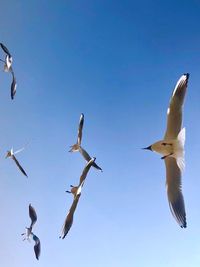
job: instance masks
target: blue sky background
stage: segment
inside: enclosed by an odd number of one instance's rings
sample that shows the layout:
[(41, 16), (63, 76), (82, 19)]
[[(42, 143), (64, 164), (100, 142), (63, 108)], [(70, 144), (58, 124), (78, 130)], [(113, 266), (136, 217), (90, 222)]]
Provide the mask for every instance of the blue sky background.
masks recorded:
[[(200, 93), (199, 87), (200, 75), (200, 4), (198, 0), (184, 1), (90, 1), (49, 1), (45, 0), (25, 1), (3, 1), (0, 5), (0, 39), (9, 49), (13, 55), (13, 66), (17, 78), (18, 86), (15, 101), (10, 100), (10, 86), (11, 76), (0, 71), (0, 209), (1, 213), (0, 228), (0, 261), (2, 266), (79, 267), (122, 267), (136, 266), (145, 267), (178, 267), (199, 266), (200, 262), (200, 182), (199, 171), (200, 129), (199, 125), (200, 111), (199, 105)], [(186, 129), (186, 170), (183, 177), (183, 189), (186, 206), (188, 229), (181, 229), (170, 214), (165, 189), (165, 166), (158, 155), (139, 149), (163, 138), (166, 125), (166, 113), (170, 97), (177, 80), (185, 71), (191, 74), (185, 103), (184, 122)], [(83, 158), (77, 153), (72, 154), (68, 153), (69, 148), (76, 140), (79, 117), (82, 112), (86, 115), (83, 133), (83, 145), (103, 169), (103, 173), (91, 168), (75, 215), (73, 226), (65, 240), (59, 240), (60, 230), (72, 201), (72, 196), (65, 193), (70, 184), (76, 184), (85, 165)], [(35, 207), (39, 218), (33, 230), (41, 239), (42, 250), (39, 262), (34, 258), (33, 243), (22, 242), (20, 235), (29, 224), (28, 207), (29, 202)], [(29, 175), (28, 180), (21, 174), (11, 160), (5, 160), (6, 151), (12, 147), (17, 150), (28, 141), (32, 141), (17, 158)]]

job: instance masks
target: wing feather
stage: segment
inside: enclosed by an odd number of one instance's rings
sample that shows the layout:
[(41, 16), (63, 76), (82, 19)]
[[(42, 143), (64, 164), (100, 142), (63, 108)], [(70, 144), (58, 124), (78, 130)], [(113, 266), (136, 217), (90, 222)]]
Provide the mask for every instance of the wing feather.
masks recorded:
[(82, 137), (82, 132), (84, 121), (84, 114), (82, 113), (80, 117), (79, 125), (78, 132), (77, 144), (80, 146), (81, 145)]
[(22, 167), (19, 163), (15, 156), (13, 155), (12, 154), (12, 158), (15, 162), (18, 167), (25, 176), (28, 177), (26, 173)]
[(175, 158), (171, 157), (167, 157), (165, 160), (166, 170), (166, 182), (167, 192), (170, 209), (174, 217), (178, 223), (182, 228), (186, 228), (187, 225), (186, 220), (186, 214), (185, 209), (184, 200), (182, 192), (181, 177), (181, 171), (178, 166)]
[(78, 195), (74, 198), (74, 199), (70, 209), (67, 215), (62, 229), (62, 233), (60, 237), (60, 238), (64, 239), (68, 233), (73, 223), (73, 219), (74, 213), (76, 209), (79, 199), (81, 194), (80, 194)]
[(189, 76), (189, 74), (185, 74), (180, 77), (180, 78), (177, 83), (171, 97), (169, 107), (167, 113), (167, 128), (166, 130), (164, 139), (172, 139), (177, 138), (182, 126), (182, 109), (184, 101), (184, 99), (187, 87)]
[(30, 226), (31, 230), (33, 226), (36, 222), (37, 220), (37, 215), (35, 209), (31, 206), (33, 205), (29, 204), (29, 216), (31, 220), (31, 224)]

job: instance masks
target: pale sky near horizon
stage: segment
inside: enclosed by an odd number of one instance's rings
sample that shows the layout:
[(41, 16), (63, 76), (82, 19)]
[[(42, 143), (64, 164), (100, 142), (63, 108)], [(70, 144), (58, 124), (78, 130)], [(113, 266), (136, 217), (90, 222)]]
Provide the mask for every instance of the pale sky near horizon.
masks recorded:
[[(0, 72), (0, 206), (1, 213), (0, 230), (1, 243), (0, 256), (0, 265), (6, 267), (56, 267), (112, 267), (195, 267), (200, 265), (200, 182), (199, 171), (200, 129), (199, 125), (200, 109), (200, 4), (197, 0), (187, 1), (127, 1), (86, 0), (82, 1), (49, 1), (45, 0), (25, 1), (10, 0), (0, 3), (0, 41), (8, 47), (13, 56), (13, 63), (18, 85), (14, 102), (10, 98), (10, 86), (11, 78), (8, 73)], [(188, 227), (184, 230), (180, 228), (170, 213), (165, 188), (165, 167), (158, 154), (140, 150), (163, 137), (166, 125), (166, 114), (170, 97), (176, 83), (180, 76), (187, 71), (190, 75), (185, 103), (183, 127), (186, 127), (186, 169), (183, 175), (183, 192), (185, 200)], [(68, 154), (69, 146), (76, 142), (79, 117), (82, 112), (85, 116), (82, 145), (103, 169), (103, 173), (91, 168), (89, 172), (74, 219), (74, 223), (67, 237), (63, 240), (58, 239), (66, 215), (72, 202), (72, 196), (65, 193), (70, 184), (76, 184), (85, 165), (83, 158), (78, 153)], [(33, 249), (34, 243), (22, 242), (21, 234), (30, 223), (28, 212), (29, 202), (36, 208), (38, 219), (33, 232), (40, 238), (42, 248), (40, 260), (36, 261)], [(27, 180), (10, 159), (5, 160), (6, 151), (11, 148), (17, 149), (30, 141), (30, 144), (17, 157), (29, 176)], [(0, 50), (0, 59), (5, 56)]]

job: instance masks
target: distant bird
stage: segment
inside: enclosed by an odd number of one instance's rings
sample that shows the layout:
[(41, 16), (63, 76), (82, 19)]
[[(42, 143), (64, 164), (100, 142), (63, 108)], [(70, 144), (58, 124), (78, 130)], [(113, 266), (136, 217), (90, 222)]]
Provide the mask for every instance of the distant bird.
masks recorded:
[(184, 161), (184, 154), (185, 132), (185, 128), (182, 128), (182, 109), (185, 95), (188, 83), (189, 75), (188, 73), (182, 75), (178, 81), (173, 92), (167, 112), (167, 128), (165, 134), (164, 139), (153, 144), (148, 147), (144, 148), (153, 151), (160, 153), (165, 161), (166, 169), (166, 182), (167, 192), (170, 209), (174, 217), (178, 223), (182, 228), (186, 228), (187, 225), (186, 220), (186, 215), (184, 201), (182, 193), (181, 174), (184, 169), (185, 164)]
[[(83, 157), (88, 163), (91, 159), (90, 155), (87, 153), (85, 149), (83, 149), (80, 145), (79, 147), (79, 151)], [(92, 165), (92, 166), (97, 169), (101, 171), (103, 171), (102, 168), (100, 168), (94, 161)]]
[(76, 209), (81, 193), (82, 188), (83, 186), (89, 170), (95, 160), (95, 158), (92, 158), (86, 165), (80, 177), (79, 185), (77, 186), (75, 186), (71, 185), (71, 190), (65, 192), (71, 193), (74, 195), (74, 199), (71, 207), (66, 217), (62, 230), (62, 234), (61, 234), (60, 238), (64, 239), (67, 234), (69, 231), (73, 223), (73, 219), (74, 213)]
[[(77, 152), (79, 151), (87, 162), (89, 162), (91, 159), (90, 155), (86, 152), (86, 150), (81, 147), (82, 136), (82, 132), (84, 121), (84, 115), (85, 114), (81, 113), (80, 120), (79, 119), (78, 135), (76, 144), (75, 144), (69, 147), (72, 148), (68, 151), (71, 152)], [(102, 171), (102, 170), (94, 161), (93, 163), (93, 167), (95, 167), (97, 169)]]
[(84, 121), (84, 114), (82, 113), (80, 117), (79, 123), (78, 134), (77, 140), (76, 144), (72, 145), (70, 150), (68, 151), (71, 152), (77, 152), (79, 151), (79, 147), (81, 144), (82, 136), (82, 132)]
[(7, 151), (6, 159), (7, 158), (12, 158), (18, 167), (25, 176), (28, 177), (25, 171), (19, 163), (15, 156), (15, 155), (23, 150), (24, 150), (24, 146), (23, 148), (18, 150), (14, 152), (12, 147), (10, 151)]
[(31, 241), (31, 237), (35, 242), (34, 249), (35, 255), (37, 260), (39, 260), (40, 253), (41, 251), (41, 247), (39, 238), (32, 232), (32, 229), (37, 220), (37, 215), (35, 210), (31, 204), (29, 204), (29, 216), (31, 220), (31, 222), (30, 227), (26, 227), (26, 232), (21, 234), (23, 236), (24, 236), (23, 242), (25, 240)]

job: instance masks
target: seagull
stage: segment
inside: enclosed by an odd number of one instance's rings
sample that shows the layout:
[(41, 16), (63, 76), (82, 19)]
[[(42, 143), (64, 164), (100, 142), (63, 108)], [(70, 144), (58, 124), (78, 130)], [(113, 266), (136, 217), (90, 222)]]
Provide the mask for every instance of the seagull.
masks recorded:
[(21, 234), (23, 236), (25, 236), (23, 240), (23, 241), (27, 240), (30, 241), (31, 239), (32, 238), (35, 242), (34, 249), (35, 255), (37, 260), (39, 260), (40, 253), (41, 249), (40, 241), (38, 237), (32, 232), (32, 229), (37, 220), (37, 215), (35, 210), (31, 204), (29, 204), (29, 216), (31, 220), (31, 222), (30, 227), (26, 227), (26, 232)]
[(80, 177), (79, 185), (77, 186), (69, 185), (71, 186), (71, 190), (65, 192), (72, 193), (74, 197), (74, 199), (72, 205), (67, 215), (62, 229), (62, 233), (60, 237), (60, 238), (64, 239), (67, 234), (69, 231), (73, 223), (73, 219), (74, 213), (76, 209), (81, 193), (81, 191), (90, 168), (94, 162), (96, 158), (92, 158), (86, 165)]
[[(88, 163), (91, 159), (90, 155), (87, 153), (85, 149), (83, 149), (80, 145), (79, 147), (79, 151), (83, 157)], [(103, 171), (94, 161), (92, 164), (93, 167), (101, 171), (102, 173)]]
[(15, 162), (18, 167), (25, 176), (28, 177), (25, 171), (19, 163), (15, 156), (15, 154), (16, 154), (24, 150), (25, 147), (22, 148), (14, 152), (12, 147), (10, 151), (7, 151), (6, 159), (7, 158), (12, 158)]
[(84, 115), (82, 112), (80, 118), (79, 122), (78, 135), (76, 144), (75, 144), (71, 146), (70, 145), (71, 149), (70, 148), (69, 152), (77, 152), (79, 151), (79, 147), (81, 144), (82, 136), (82, 132), (84, 121)]
[[(82, 112), (80, 118), (79, 123), (78, 134), (77, 141), (74, 145), (70, 146), (71, 150), (70, 148), (69, 152), (77, 152), (79, 151), (87, 162), (89, 162), (91, 159), (90, 155), (86, 152), (86, 150), (81, 147), (82, 136), (82, 132), (84, 121), (84, 115)], [(102, 171), (102, 170), (94, 161), (93, 163), (93, 167), (95, 167), (97, 169)]]
[(181, 176), (185, 166), (184, 159), (185, 130), (185, 128), (182, 128), (182, 110), (189, 77), (188, 73), (182, 75), (178, 81), (172, 94), (167, 112), (167, 128), (165, 134), (164, 139), (144, 148), (161, 154), (165, 162), (166, 168), (166, 183), (167, 193), (169, 204), (170, 209), (175, 219), (182, 229), (187, 227), (184, 200), (182, 192)]

